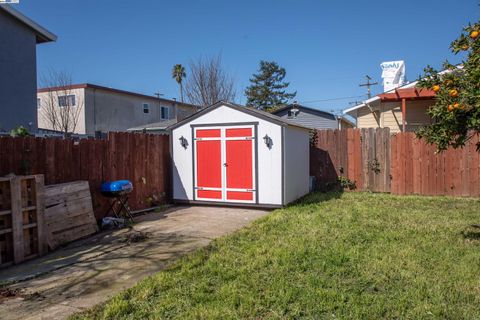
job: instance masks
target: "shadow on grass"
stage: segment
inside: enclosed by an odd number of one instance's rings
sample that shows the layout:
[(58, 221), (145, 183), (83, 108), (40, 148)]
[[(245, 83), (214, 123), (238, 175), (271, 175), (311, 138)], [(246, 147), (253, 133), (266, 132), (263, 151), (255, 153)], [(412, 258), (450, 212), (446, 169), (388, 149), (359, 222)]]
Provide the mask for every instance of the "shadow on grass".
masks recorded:
[(462, 232), (462, 236), (463, 236), (465, 240), (476, 241), (480, 241), (480, 229), (478, 228), (474, 230), (466, 230)]
[(307, 206), (313, 204), (315, 204), (341, 198), (343, 194), (343, 191), (335, 190), (336, 191), (324, 192), (316, 191), (312, 192), (297, 200), (288, 205), (287, 207), (296, 206)]
[(473, 224), (475, 225), (471, 225), (468, 227), (463, 231), (461, 233), (465, 240), (476, 241), (480, 241), (480, 225), (478, 224)]

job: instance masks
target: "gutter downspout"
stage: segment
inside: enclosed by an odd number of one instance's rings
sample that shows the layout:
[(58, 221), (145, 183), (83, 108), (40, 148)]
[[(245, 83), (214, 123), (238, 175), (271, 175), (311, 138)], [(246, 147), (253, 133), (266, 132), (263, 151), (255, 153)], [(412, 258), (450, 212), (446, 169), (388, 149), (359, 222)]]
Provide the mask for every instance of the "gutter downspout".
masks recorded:
[(406, 128), (406, 99), (404, 98), (402, 98), (402, 131), (405, 132)]

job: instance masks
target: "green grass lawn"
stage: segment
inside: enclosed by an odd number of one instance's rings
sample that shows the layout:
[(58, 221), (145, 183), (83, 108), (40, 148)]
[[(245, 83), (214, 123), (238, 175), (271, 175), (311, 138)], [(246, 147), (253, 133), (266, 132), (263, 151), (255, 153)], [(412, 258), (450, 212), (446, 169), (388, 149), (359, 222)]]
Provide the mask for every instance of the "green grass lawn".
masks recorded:
[(148, 278), (104, 304), (73, 318), (138, 319), (157, 318), (236, 319), (289, 319), (293, 318), (334, 319), (480, 319), (480, 230), (469, 225), (480, 224), (480, 201), (469, 199), (437, 198), (361, 193), (327, 194), (316, 193), (308, 196), (299, 203), (274, 212), (233, 235), (216, 240), (209, 246), (179, 260), (167, 270)]

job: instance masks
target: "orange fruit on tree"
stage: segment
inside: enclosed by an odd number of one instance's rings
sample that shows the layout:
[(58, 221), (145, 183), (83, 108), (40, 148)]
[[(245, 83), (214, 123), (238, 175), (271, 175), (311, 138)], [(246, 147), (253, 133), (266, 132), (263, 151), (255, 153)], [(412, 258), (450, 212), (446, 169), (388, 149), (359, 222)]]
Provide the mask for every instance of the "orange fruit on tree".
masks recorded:
[(454, 109), (453, 105), (451, 103), (449, 106), (448, 104), (447, 110), (450, 112), (452, 112)]
[(457, 109), (458, 108), (460, 107), (460, 104), (457, 102), (453, 104), (453, 108)]
[(474, 30), (474, 32), (473, 30), (470, 34), (470, 36), (472, 39), (476, 39), (479, 35), (479, 31)]
[(463, 45), (462, 48), (462, 50), (467, 51), (469, 48), (469, 46), (467, 45)]
[(438, 85), (434, 85), (432, 88), (432, 89), (434, 92), (438, 92), (440, 90), (440, 86)]
[(453, 89), (449, 91), (450, 96), (453, 97), (457, 97), (458, 95), (458, 91), (455, 89)]

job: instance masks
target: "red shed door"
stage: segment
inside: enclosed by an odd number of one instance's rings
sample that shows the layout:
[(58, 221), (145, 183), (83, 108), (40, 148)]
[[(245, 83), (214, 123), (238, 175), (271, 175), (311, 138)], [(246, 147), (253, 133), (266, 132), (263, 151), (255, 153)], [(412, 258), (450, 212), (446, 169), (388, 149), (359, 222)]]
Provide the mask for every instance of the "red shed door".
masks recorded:
[(250, 202), (254, 201), (254, 159), (253, 154), (254, 150), (253, 135), (253, 128), (225, 128), (226, 164), (226, 201), (241, 202)]
[(196, 168), (196, 183), (195, 190), (197, 199), (221, 201), (223, 199), (222, 184), (222, 166), (221, 147), (222, 143), (221, 136), (221, 129), (197, 129), (195, 133)]
[(195, 136), (195, 180), (194, 184), (195, 196), (195, 200), (231, 202), (254, 203), (256, 198), (255, 181), (255, 147), (254, 126), (246, 127), (195, 128), (194, 132)]

